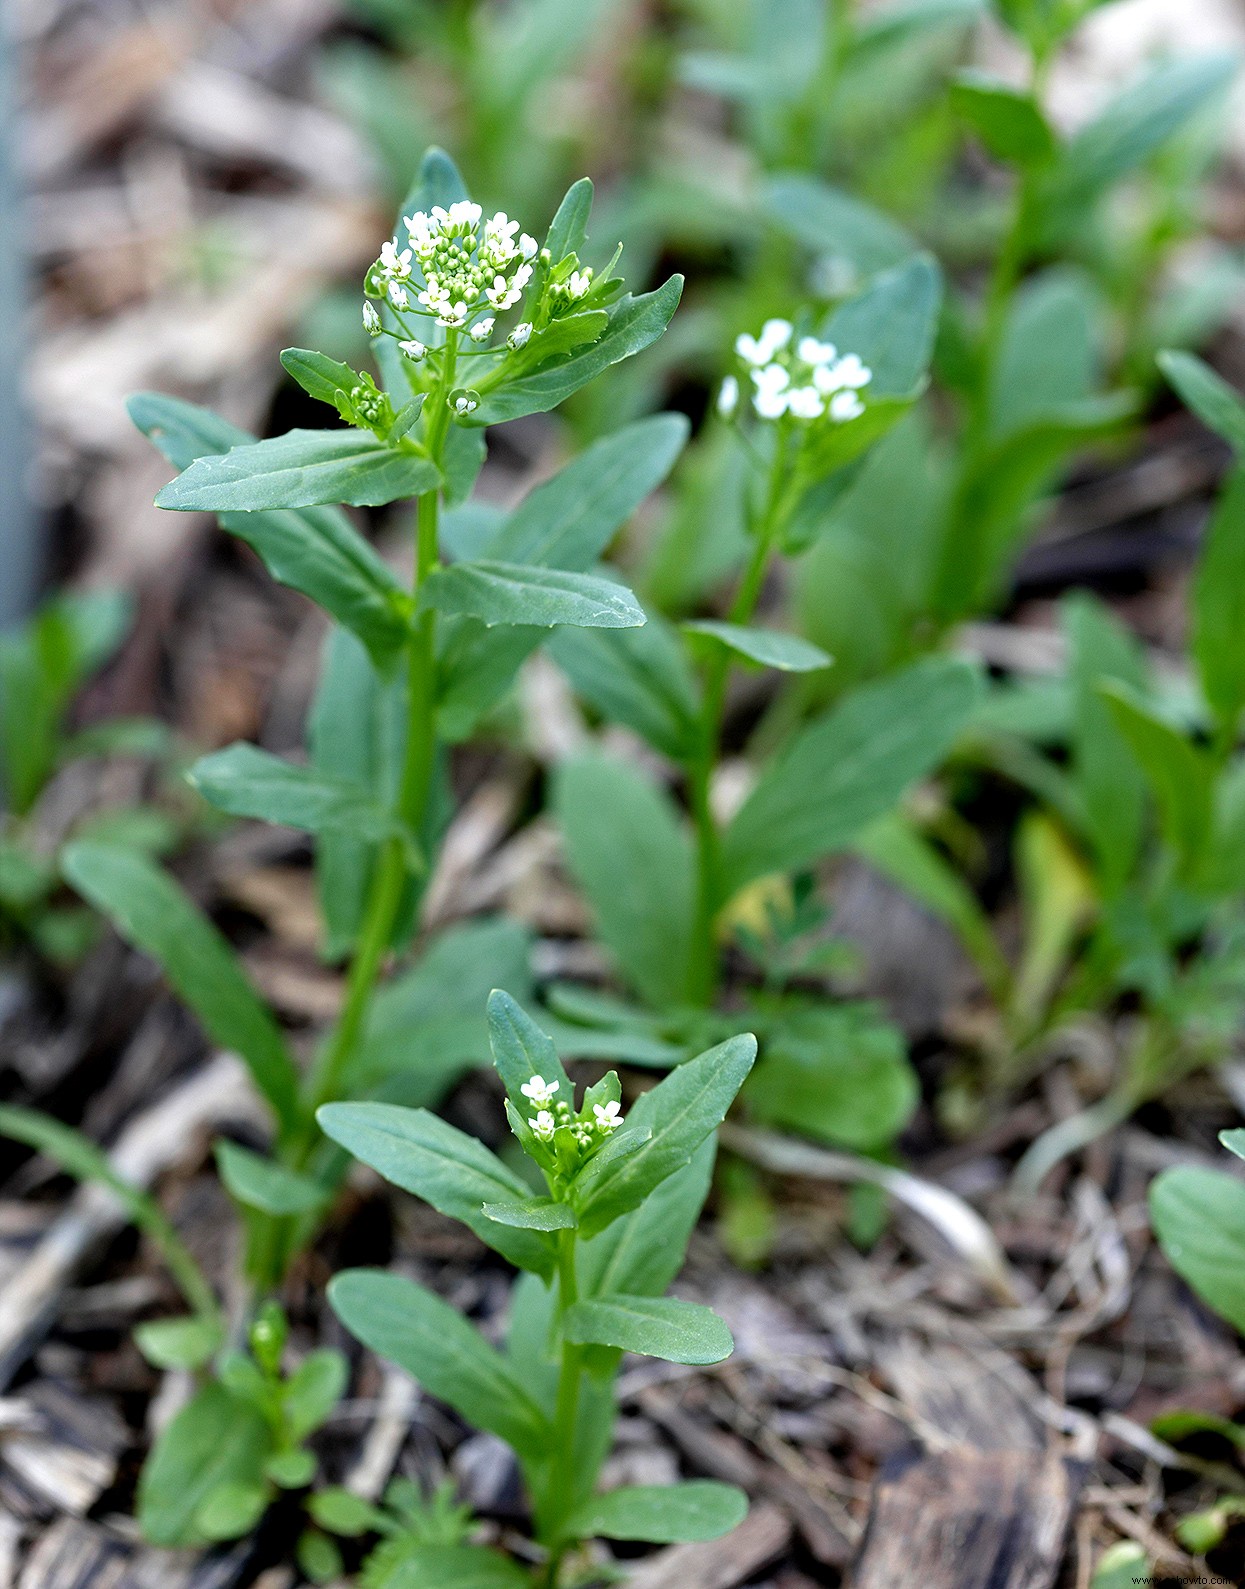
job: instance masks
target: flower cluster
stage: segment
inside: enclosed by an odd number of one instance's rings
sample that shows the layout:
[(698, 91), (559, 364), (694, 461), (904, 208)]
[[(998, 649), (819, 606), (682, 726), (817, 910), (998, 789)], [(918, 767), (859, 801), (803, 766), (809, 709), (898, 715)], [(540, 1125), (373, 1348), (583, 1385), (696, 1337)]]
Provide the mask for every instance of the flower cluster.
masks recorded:
[[(410, 246), (387, 240), (367, 279), (373, 296), (386, 298), (397, 313), (424, 313), (449, 329), (468, 329), (473, 340), (484, 343), (492, 333), (495, 315), (517, 305), (531, 277), (538, 244), (528, 233), (519, 234), (519, 223), (500, 212), (485, 220), (480, 205), (466, 200), (403, 218)], [(374, 335), (380, 329), (379, 316), (370, 304), (364, 310), (365, 324)], [(471, 326), (470, 318), (484, 308), (490, 313)], [(403, 351), (413, 358), (422, 357), (403, 345)], [(412, 340), (410, 349), (423, 346)]]
[(586, 1101), (583, 1109), (576, 1115), (570, 1101), (556, 1099), (561, 1085), (560, 1080), (546, 1081), (538, 1075), (522, 1085), (521, 1092), (535, 1110), (526, 1122), (537, 1141), (549, 1147), (566, 1168), (576, 1168), (622, 1124), (623, 1117), (618, 1100), (608, 1099), (603, 1103)]
[[(753, 389), (751, 399), (754, 410), (762, 419), (777, 420), (787, 415), (799, 420), (814, 421), (827, 415), (832, 422), (842, 423), (859, 417), (865, 410), (860, 394), (872, 379), (872, 373), (854, 352), (840, 356), (834, 345), (807, 334), (794, 341), (794, 328), (788, 320), (772, 319), (766, 322), (758, 338), (744, 333), (736, 339), (735, 351), (747, 370)], [(734, 415), (740, 400), (740, 380), (732, 374), (724, 380), (718, 399), (719, 410), (726, 418)]]

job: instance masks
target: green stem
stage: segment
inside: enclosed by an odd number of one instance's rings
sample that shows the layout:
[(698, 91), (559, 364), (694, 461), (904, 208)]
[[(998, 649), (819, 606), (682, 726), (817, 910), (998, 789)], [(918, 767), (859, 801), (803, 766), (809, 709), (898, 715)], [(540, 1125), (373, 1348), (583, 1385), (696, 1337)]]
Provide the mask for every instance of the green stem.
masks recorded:
[[(571, 1496), (577, 1491), (576, 1454), (581, 1383), (584, 1367), (582, 1347), (562, 1340), (561, 1363), (554, 1418), (552, 1462), (547, 1526), (557, 1527)], [(559, 1277), (558, 1308), (559, 1325), (567, 1310), (578, 1300), (576, 1260), (576, 1232), (572, 1230), (559, 1231), (558, 1268)], [(550, 1544), (550, 1556), (545, 1575), (545, 1589), (555, 1589), (566, 1546), (564, 1542)]]
[[(716, 918), (720, 902), (720, 835), (711, 802), (712, 777), (719, 757), (722, 721), (731, 668), (731, 652), (723, 645), (710, 660), (706, 671), (695, 755), (688, 767), (689, 801), (695, 830), (697, 871), (695, 913), (688, 990), (689, 1001), (701, 1008), (712, 1004), (719, 976), (719, 955), (716, 933)], [(755, 533), (752, 552), (727, 617), (731, 623), (746, 624), (751, 618), (763, 588), (774, 538), (778, 504), (784, 483), (781, 468), (775, 467), (771, 478), (769, 502)], [(784, 456), (780, 445), (775, 459)]]

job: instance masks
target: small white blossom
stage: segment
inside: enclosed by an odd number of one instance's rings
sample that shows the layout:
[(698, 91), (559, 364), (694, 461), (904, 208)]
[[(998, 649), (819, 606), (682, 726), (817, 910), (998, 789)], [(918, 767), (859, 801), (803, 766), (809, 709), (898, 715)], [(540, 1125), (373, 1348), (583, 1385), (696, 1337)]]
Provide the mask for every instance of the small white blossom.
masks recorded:
[(362, 311), (362, 319), (365, 330), (369, 336), (374, 337), (381, 335), (382, 326), (379, 313), (371, 302), (365, 302)]
[(415, 339), (399, 341), (398, 346), (400, 351), (414, 362), (420, 362), (426, 357), (428, 350), (426, 345)]
[(529, 1125), (535, 1135), (539, 1140), (547, 1142), (552, 1139), (555, 1129), (555, 1123), (554, 1116), (547, 1110), (542, 1109), (534, 1116), (530, 1118)]
[(490, 316), (474, 324), (469, 331), (470, 338), (477, 342), (485, 342), (492, 333), (495, 323), (494, 318)]
[(823, 366), (831, 363), (836, 359), (837, 351), (834, 344), (820, 341), (811, 335), (800, 338), (797, 349), (798, 357), (811, 366)]
[(411, 276), (412, 250), (409, 248), (399, 251), (392, 240), (388, 240), (382, 244), (380, 262), (382, 268), (392, 280), (405, 281)]
[(508, 346), (515, 350), (520, 350), (526, 346), (530, 339), (534, 329), (531, 322), (522, 322), (514, 327), (507, 340)]
[(846, 388), (859, 389), (869, 384), (872, 378), (872, 372), (861, 360), (857, 354), (853, 353), (844, 356), (834, 367), (839, 384)]
[(717, 408), (720, 415), (728, 419), (733, 416), (737, 409), (739, 397), (739, 383), (735, 375), (728, 375), (723, 381), (717, 397)]
[(753, 400), (754, 409), (762, 418), (777, 419), (788, 411), (790, 378), (788, 371), (777, 363), (772, 363), (763, 368), (752, 372), (752, 379), (756, 388)]
[(762, 341), (776, 353), (787, 346), (791, 339), (793, 327), (790, 321), (778, 318), (773, 318), (766, 321), (762, 328)]
[(856, 391), (848, 389), (838, 392), (829, 401), (829, 414), (834, 421), (842, 423), (859, 417), (864, 411), (864, 407)]
[(597, 1127), (604, 1132), (611, 1132), (622, 1123), (620, 1104), (616, 1101), (611, 1101), (603, 1105), (594, 1105), (593, 1110)]
[(821, 395), (814, 386), (804, 386), (791, 389), (786, 395), (788, 411), (797, 418), (812, 420), (820, 417), (825, 412), (825, 405)]
[(394, 308), (400, 311), (405, 311), (409, 305), (408, 295), (405, 289), (399, 282), (390, 281), (387, 289), (388, 297)]
[(460, 393), (452, 399), (454, 411), (460, 415), (468, 415), (474, 412), (479, 406), (478, 399), (471, 395)]
[(528, 261), (532, 260), (538, 252), (538, 245), (535, 239), (528, 234), (524, 233), (520, 237), (520, 253), (523, 260)]
[(560, 1080), (547, 1081), (536, 1075), (521, 1086), (520, 1092), (534, 1104), (542, 1108), (548, 1105), (560, 1088)]
[(573, 271), (566, 284), (566, 291), (573, 300), (585, 297), (590, 290), (592, 282), (592, 273), (590, 269), (579, 271)]

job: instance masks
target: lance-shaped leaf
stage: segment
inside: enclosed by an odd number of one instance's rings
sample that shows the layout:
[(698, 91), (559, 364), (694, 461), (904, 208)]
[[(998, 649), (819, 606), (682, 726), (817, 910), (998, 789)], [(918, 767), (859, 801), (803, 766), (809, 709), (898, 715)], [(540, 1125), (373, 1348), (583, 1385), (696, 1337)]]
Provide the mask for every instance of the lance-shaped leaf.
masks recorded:
[(155, 505), (176, 511), (245, 512), (306, 507), (325, 504), (378, 505), (430, 491), (440, 483), (440, 474), (430, 459), (417, 453), (397, 450), (358, 430), (295, 430), (275, 438), (235, 448), (221, 455), (201, 457), (159, 493)]
[(495, 1222), (516, 1228), (549, 1232), (575, 1228), (577, 1222), (573, 1211), (569, 1205), (546, 1198), (531, 1198), (523, 1202), (488, 1203), (483, 1206), (483, 1211), (487, 1217)]
[[(409, 633), (410, 598), (390, 568), (335, 508), (319, 508), (221, 515), (222, 528), (251, 545), (274, 579), (304, 593), (359, 637), (379, 666), (392, 657), (405, 643)], [(234, 447), (251, 444), (256, 439), (202, 408), (157, 394), (139, 394), (128, 401), (130, 416), (176, 468), (185, 469), (198, 458), (224, 453)]]
[(620, 628), (640, 626), (645, 620), (643, 611), (628, 588), (598, 576), (555, 569), (485, 560), (455, 564), (435, 571), (421, 587), (421, 603), (442, 613), (475, 617), (488, 626), (503, 625), (550, 627), (566, 624), (587, 627)]
[(1196, 356), (1181, 351), (1169, 351), (1158, 354), (1158, 362), (1165, 376), (1188, 407), (1210, 428), (1223, 438), (1238, 455), (1245, 455), (1245, 402), (1232, 386)]
[(338, 1274), (329, 1285), (329, 1301), (340, 1320), (364, 1345), (413, 1375), (429, 1393), (456, 1409), (471, 1425), (498, 1435), (523, 1456), (537, 1460), (546, 1454), (551, 1433), (545, 1418), (507, 1362), (455, 1308), (422, 1286), (392, 1273), (359, 1269)]
[(1214, 770), (1208, 757), (1191, 739), (1156, 715), (1147, 703), (1124, 685), (1107, 682), (1100, 689), (1115, 724), (1133, 752), (1156, 798), (1163, 837), (1181, 862), (1186, 876), (1199, 864), (1208, 841), (1213, 813)]
[(552, 409), (607, 368), (643, 350), (661, 336), (673, 315), (682, 292), (683, 278), (675, 275), (656, 291), (636, 297), (627, 295), (612, 307), (606, 329), (598, 340), (551, 367), (537, 370), (486, 395), (474, 418), (480, 424), (492, 424)]
[(960, 73), (951, 85), (951, 104), (994, 157), (1018, 166), (1029, 167), (1040, 165), (1054, 156), (1057, 146), (1054, 133), (1034, 98), (983, 72), (968, 69)]
[(348, 395), (360, 379), (359, 374), (349, 366), (314, 350), (298, 348), (290, 348), (282, 351), (280, 358), (282, 366), (309, 395), (331, 406), (336, 406), (336, 395), (339, 390)]
[(871, 370), (872, 378), (866, 394), (870, 400), (911, 398), (929, 366), (942, 298), (942, 275), (936, 261), (929, 254), (921, 254), (873, 279), (860, 293), (844, 302), (823, 322), (820, 335), (834, 344), (841, 354), (856, 353)]
[(800, 733), (769, 766), (723, 837), (724, 897), (728, 897), (753, 878), (806, 865), (852, 842), (868, 823), (891, 808), (909, 785), (932, 771), (949, 750), (975, 704), (981, 682), (975, 669), (955, 659), (933, 658), (858, 690)]
[(613, 1294), (607, 1297), (581, 1300), (572, 1305), (564, 1314), (563, 1329), (566, 1339), (577, 1344), (612, 1347), (684, 1364), (705, 1365), (723, 1361), (733, 1351), (734, 1341), (726, 1323), (709, 1308), (671, 1298)]
[(441, 1213), (459, 1220), (516, 1266), (548, 1276), (556, 1263), (556, 1249), (545, 1232), (498, 1223), (484, 1212), (484, 1205), (524, 1202), (530, 1197), (528, 1186), (484, 1145), (431, 1113), (382, 1103), (340, 1103), (323, 1106), (317, 1116), (324, 1133), (393, 1184), (424, 1199)]
[(580, 254), (584, 248), (594, 195), (593, 183), (585, 177), (579, 179), (568, 189), (555, 214), (547, 235), (545, 246), (555, 264), (571, 253)]
[(614, 535), (643, 501), (665, 479), (688, 439), (688, 421), (680, 414), (658, 414), (633, 423), (591, 445), (551, 479), (530, 492), (487, 543), (486, 557), (500, 561), (579, 571), (588, 570), (606, 549)]
[(210, 1535), (199, 1520), (201, 1512), (216, 1493), (227, 1487), (263, 1488), (263, 1463), (271, 1451), (272, 1437), (258, 1405), (209, 1380), (162, 1431), (141, 1473), (136, 1512), (145, 1539), (164, 1548), (207, 1544)]
[(667, 1543), (706, 1541), (720, 1537), (740, 1524), (748, 1512), (747, 1494), (734, 1486), (710, 1480), (698, 1480), (669, 1485), (621, 1487), (582, 1503), (566, 1519), (561, 1530), (566, 1538), (601, 1538)]
[(215, 1144), (215, 1155), (222, 1181), (230, 1194), (240, 1204), (278, 1217), (305, 1214), (323, 1205), (329, 1195), (324, 1187), (309, 1177), (295, 1172), (273, 1160), (252, 1152), (223, 1138)]
[(1152, 1222), (1164, 1254), (1175, 1270), (1207, 1304), (1245, 1334), (1245, 1184), (1232, 1175), (1195, 1166), (1180, 1166), (1163, 1171), (1151, 1185), (1149, 1197)]
[(674, 628), (662, 618), (650, 615), (642, 627), (623, 630), (562, 629), (550, 638), (546, 649), (584, 700), (608, 720), (625, 724), (641, 735), (651, 746), (675, 761), (687, 761), (695, 752), (698, 740), (699, 689), (688, 655)]
[(756, 1055), (756, 1038), (743, 1033), (680, 1066), (632, 1105), (624, 1125), (580, 1173), (574, 1189), (581, 1233), (588, 1238), (640, 1204), (659, 1184), (689, 1163), (702, 1143), (720, 1124), (753, 1065)]
[(378, 805), (367, 788), (328, 777), (312, 768), (292, 764), (248, 743), (240, 742), (198, 760), (188, 774), (188, 780), (214, 806), (235, 816), (249, 817), (310, 832), (345, 831), (364, 841), (378, 841), (398, 830), (395, 816)]
[(190, 1006), (215, 1042), (240, 1054), (284, 1130), (292, 1130), (298, 1122), (298, 1076), (275, 1020), (256, 994), (229, 945), (172, 878), (135, 851), (81, 841), (67, 847), (62, 857), (62, 871), (70, 885), (111, 920), (122, 937), (157, 960), (175, 991)]
[(896, 266), (918, 251), (912, 235), (882, 211), (853, 195), (805, 173), (793, 172), (770, 177), (764, 188), (764, 206), (771, 221), (789, 236), (822, 255), (849, 260), (861, 274), (870, 274)]
[(833, 660), (824, 650), (801, 637), (770, 629), (746, 626), (713, 620), (694, 620), (682, 625), (687, 632), (711, 637), (735, 653), (761, 665), (788, 672), (811, 672), (830, 666)]
[(487, 1005), (489, 1040), (494, 1065), (513, 1106), (525, 1114), (531, 1106), (522, 1091), (523, 1086), (536, 1078), (554, 1085), (559, 1100), (573, 1105), (573, 1086), (553, 1043), (511, 995), (502, 989), (493, 989), (489, 995)]
[(1194, 586), (1194, 617), (1193, 650), (1205, 697), (1221, 723), (1230, 728), (1237, 723), (1245, 706), (1245, 470), (1237, 469), (1222, 492), (1207, 531)]

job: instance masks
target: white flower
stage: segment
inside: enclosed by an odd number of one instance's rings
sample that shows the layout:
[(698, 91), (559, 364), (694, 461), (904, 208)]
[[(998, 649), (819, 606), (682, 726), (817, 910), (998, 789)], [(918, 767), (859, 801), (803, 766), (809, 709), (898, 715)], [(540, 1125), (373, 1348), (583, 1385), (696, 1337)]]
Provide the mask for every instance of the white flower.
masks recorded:
[(786, 393), (788, 411), (798, 418), (812, 420), (820, 417), (826, 409), (821, 395), (814, 386), (804, 386), (792, 389)]
[(842, 387), (859, 389), (869, 384), (872, 378), (872, 372), (861, 360), (857, 354), (852, 353), (844, 356), (834, 367), (838, 383)]
[(756, 411), (761, 417), (768, 419), (778, 419), (788, 410), (790, 378), (788, 371), (776, 362), (751, 373), (756, 389), (752, 402)]
[(534, 329), (531, 322), (522, 322), (514, 327), (507, 340), (508, 344), (512, 349), (519, 350), (525, 347), (530, 339)]
[(469, 335), (473, 341), (485, 342), (492, 333), (495, 323), (494, 317), (489, 316), (470, 327)]
[(737, 337), (735, 345), (736, 354), (746, 363), (756, 368), (769, 364), (774, 358), (789, 342), (793, 329), (790, 322), (779, 319), (767, 320), (758, 339), (746, 333)]
[(452, 399), (454, 411), (460, 415), (468, 415), (474, 412), (479, 406), (477, 397), (469, 394), (461, 393)]
[(399, 341), (398, 346), (401, 352), (415, 362), (421, 362), (425, 357), (428, 350), (425, 344), (415, 339)]
[(611, 1132), (622, 1123), (620, 1104), (616, 1101), (611, 1101), (604, 1105), (594, 1105), (593, 1110), (597, 1127), (604, 1132)]
[(369, 336), (374, 337), (381, 335), (382, 327), (380, 317), (373, 303), (365, 302), (362, 311), (362, 317), (364, 328)]
[(592, 272), (589, 268), (582, 271), (574, 271), (566, 283), (566, 291), (573, 300), (585, 297), (590, 290), (592, 282)]
[(382, 244), (380, 259), (381, 267), (394, 279), (403, 281), (409, 278), (411, 272), (412, 250), (408, 248), (399, 252), (391, 239)]
[(535, 239), (528, 234), (524, 233), (520, 235), (519, 251), (524, 261), (529, 261), (535, 257), (538, 251), (538, 245)]
[(770, 349), (770, 357), (788, 345), (793, 331), (792, 323), (783, 319), (774, 318), (766, 321), (762, 327), (761, 340), (766, 347)]
[(548, 1105), (560, 1088), (560, 1081), (556, 1079), (548, 1082), (536, 1075), (521, 1086), (520, 1092), (534, 1104), (542, 1108)]
[(820, 341), (813, 336), (805, 336), (800, 339), (797, 349), (798, 357), (804, 362), (812, 366), (821, 366), (829, 364), (835, 360), (837, 351), (833, 344)]
[(387, 289), (388, 297), (394, 308), (400, 311), (406, 310), (409, 305), (408, 295), (404, 287), (396, 281), (390, 281)]
[(769, 362), (770, 354), (768, 348), (759, 340), (744, 332), (736, 338), (735, 349), (738, 356), (746, 363), (757, 368)]
[(831, 397), (829, 404), (829, 415), (834, 421), (842, 423), (859, 417), (864, 411), (864, 407), (855, 391), (850, 389), (841, 391)]
[(737, 408), (739, 397), (739, 383), (736, 377), (729, 374), (723, 381), (717, 397), (717, 408), (720, 415), (728, 419), (733, 416)]
[(547, 1110), (542, 1109), (534, 1116), (530, 1118), (529, 1124), (536, 1137), (543, 1141), (550, 1141), (554, 1135), (555, 1127), (554, 1116)]

